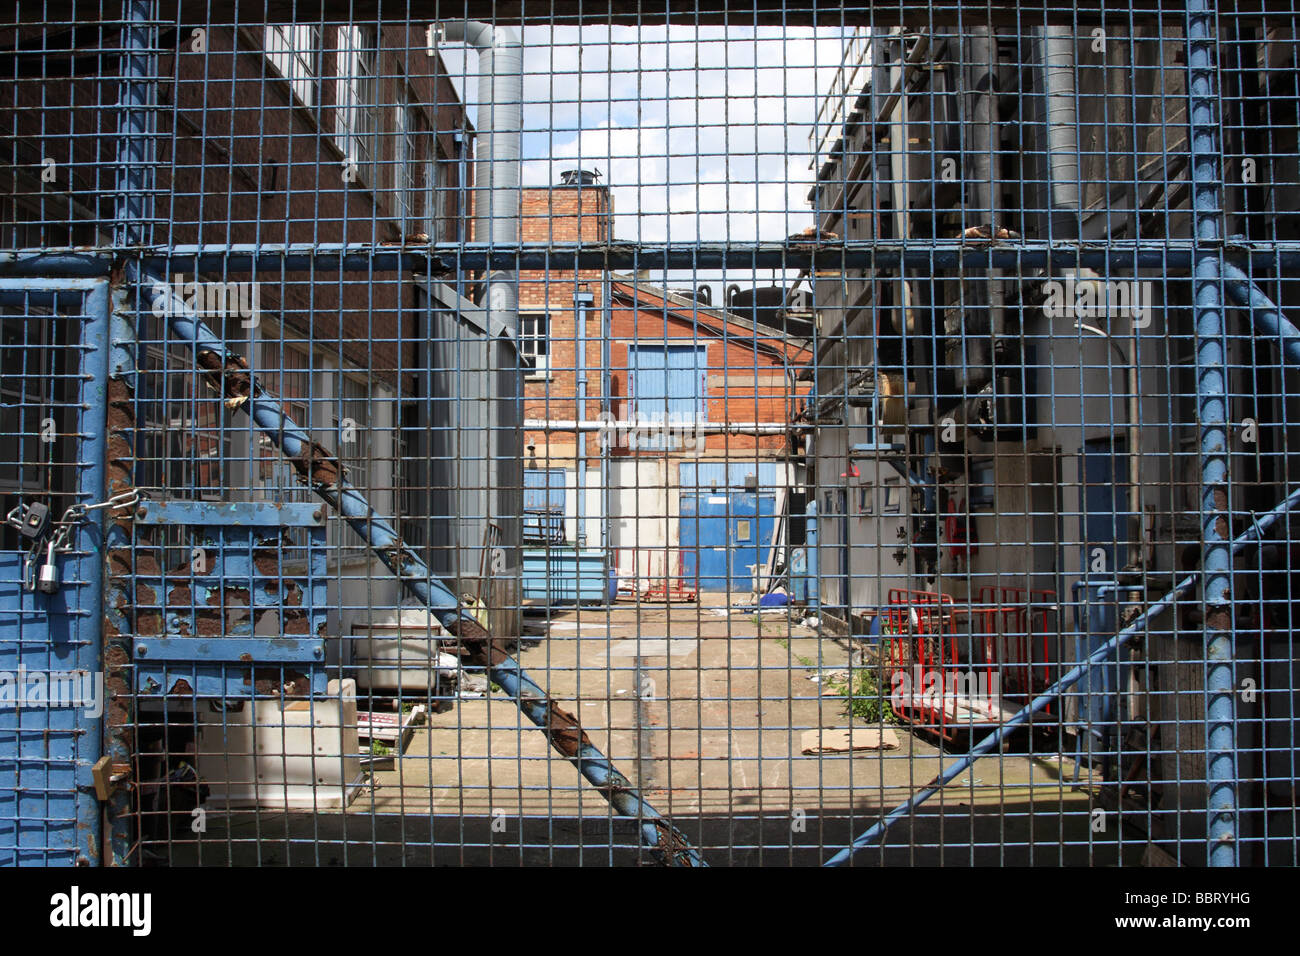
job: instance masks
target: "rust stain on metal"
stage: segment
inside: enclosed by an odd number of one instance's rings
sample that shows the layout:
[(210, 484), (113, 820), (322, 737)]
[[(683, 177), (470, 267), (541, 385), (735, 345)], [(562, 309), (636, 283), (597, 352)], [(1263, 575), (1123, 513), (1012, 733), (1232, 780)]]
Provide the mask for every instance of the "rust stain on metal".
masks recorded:
[(253, 677), (255, 694), (259, 696), (281, 696), (287, 698), (306, 698), (309, 694), (311, 685), (310, 680), (305, 674), (294, 670), (281, 670), (275, 667), (263, 667), (254, 669)]
[(467, 618), (460, 618), (447, 629), (449, 634), (457, 638), (456, 644), (449, 651), (473, 666), (494, 667), (511, 656), (499, 640), (492, 638), (487, 630), (477, 622)]
[(214, 589), (209, 595), (206, 604), (211, 607), (247, 607), (250, 602), (249, 590), (243, 587), (233, 586), (227, 586), (218, 591)]
[(345, 472), (341, 464), (335, 456), (318, 442), (314, 441), (303, 445), (298, 454), (285, 456), (302, 478), (319, 487), (336, 485), (343, 479)]
[[(228, 406), (233, 408), (246, 404), (256, 393), (257, 387), (246, 361), (238, 355), (231, 352), (221, 354), (211, 349), (198, 349), (197, 362), (210, 386), (224, 397)], [(304, 444), (297, 454), (284, 456), (303, 480), (319, 488), (337, 485), (344, 477), (345, 471), (337, 458), (318, 442), (311, 441)], [(282, 449), (282, 435), (277, 443)]]
[(228, 400), (246, 401), (252, 395), (252, 378), (248, 370), (247, 362), (241, 356), (229, 351), (223, 356), (212, 349), (198, 349), (196, 359), (210, 386)]
[(547, 725), (545, 730), (554, 747), (561, 753), (573, 758), (579, 757), (582, 747), (590, 745), (590, 740), (583, 730), (576, 716), (560, 707), (552, 698), (547, 701)]

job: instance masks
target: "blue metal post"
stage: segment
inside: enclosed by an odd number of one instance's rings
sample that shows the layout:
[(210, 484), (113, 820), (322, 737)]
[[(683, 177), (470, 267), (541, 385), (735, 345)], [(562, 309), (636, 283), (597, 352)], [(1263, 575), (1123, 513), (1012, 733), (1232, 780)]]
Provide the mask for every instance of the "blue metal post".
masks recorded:
[[(124, 11), (128, 24), (122, 33), (113, 241), (118, 250), (152, 245), (157, 43), (156, 11), (151, 0), (130, 0)], [(106, 708), (103, 720), (103, 747), (114, 768), (130, 768), (134, 749), (130, 738), (133, 714), (128, 667), (134, 627), (128, 609), (134, 605), (129, 574), (132, 567), (130, 515), (109, 520), (104, 538), (106, 590), (102, 604)], [(107, 473), (100, 476), (109, 496), (133, 488), (136, 323), (131, 300), (120, 273), (114, 275), (107, 334), (111, 344), (107, 351), (108, 381), (104, 406)], [(128, 787), (112, 789), (107, 810), (108, 850), (114, 865), (132, 864), (132, 798)]]
[(1235, 781), (1236, 777), (1233, 672), (1235, 637), (1232, 609), (1227, 442), (1227, 391), (1222, 300), (1222, 216), (1216, 100), (1216, 27), (1213, 0), (1190, 0), (1187, 7), (1188, 78), (1194, 238), (1194, 304), (1198, 406), (1201, 434), (1203, 541), (1202, 558), (1206, 664), (1206, 755), (1209, 864), (1229, 867), (1237, 862)]
[(814, 615), (819, 608), (820, 594), (818, 527), (818, 508), (816, 500), (808, 501), (806, 509), (806, 544), (808, 588), (808, 611)]
[[(86, 469), (78, 477), (77, 486), (83, 502), (96, 500), (104, 486), (107, 456), (107, 400), (110, 328), (110, 309), (107, 279), (98, 281), (86, 298), (86, 320), (82, 334), (81, 369), (82, 433), (77, 454), (78, 467)], [(105, 556), (102, 550), (101, 512), (94, 512), (95, 518), (77, 525), (73, 548), (80, 556), (76, 564), (75, 580), (86, 582), (77, 597), (79, 615), (74, 625), (77, 665), (95, 673), (103, 670), (104, 649), (102, 639), (103, 618), (97, 610), (103, 606)], [(88, 828), (97, 838), (80, 840), (78, 863), (103, 862), (102, 817), (100, 807), (84, 790), (76, 795), (78, 828)], [(74, 718), (80, 730), (85, 732), (77, 746), (77, 770), (88, 769), (99, 760), (106, 742), (95, 722), (78, 712)]]

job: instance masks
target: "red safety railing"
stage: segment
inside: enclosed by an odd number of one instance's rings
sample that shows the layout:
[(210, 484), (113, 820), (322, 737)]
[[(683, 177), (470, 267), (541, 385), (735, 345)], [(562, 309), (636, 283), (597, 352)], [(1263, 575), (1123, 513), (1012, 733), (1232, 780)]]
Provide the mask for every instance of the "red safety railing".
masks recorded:
[(951, 625), (955, 604), (950, 596), (935, 592), (893, 588), (888, 591), (888, 605), (884, 608), (881, 635), (887, 642), (886, 672), (892, 709), (900, 718), (950, 739), (953, 735), (948, 727), (951, 715), (948, 687), (948, 674), (956, 669), (959, 660), (957, 638)]
[[(1054, 655), (1051, 648), (1052, 616), (1057, 605), (1057, 595), (1053, 590), (1003, 586), (985, 586), (980, 589), (977, 607), (973, 609), (983, 640), (984, 662), (997, 673), (1001, 696), (1021, 706), (1053, 684), (1059, 675), (1059, 653)], [(1042, 713), (1049, 715), (1054, 711), (1050, 703)]]
[(1056, 681), (1060, 658), (1051, 653), (1052, 615), (1056, 606), (1056, 593), (1047, 589), (989, 586), (981, 588), (975, 605), (958, 605), (948, 594), (897, 588), (889, 590), (882, 612), (881, 636), (885, 643), (886, 678), (889, 682), (891, 706), (900, 718), (951, 741), (958, 730), (998, 722), (1008, 702), (1017, 707)]

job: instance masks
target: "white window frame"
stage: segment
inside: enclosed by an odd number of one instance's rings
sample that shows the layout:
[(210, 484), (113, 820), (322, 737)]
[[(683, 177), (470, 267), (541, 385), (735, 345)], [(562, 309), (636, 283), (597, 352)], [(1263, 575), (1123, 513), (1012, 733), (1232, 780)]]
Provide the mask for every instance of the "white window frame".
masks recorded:
[[(532, 360), (533, 366), (524, 370), (527, 377), (547, 377), (550, 371), (549, 358), (549, 348), (551, 321), (551, 313), (543, 310), (534, 310), (526, 311), (520, 310), (519, 315), (519, 334), (518, 341), (520, 358)], [(535, 324), (531, 332), (526, 331), (526, 323), (531, 320), (534, 324), (540, 318), (544, 320), (545, 328), (539, 333)], [(543, 352), (538, 354), (537, 343), (542, 343), (545, 347)]]
[(450, 223), (444, 212), (447, 193), (450, 187), (448, 181), (449, 170), (447, 161), (438, 148), (436, 136), (430, 134), (429, 154), (425, 158), (424, 188), (425, 192), (423, 215), (424, 221), (423, 229), (433, 242), (447, 241), (450, 237), (448, 233)]
[(288, 84), (292, 94), (305, 108), (312, 109), (316, 104), (316, 87), (319, 75), (317, 56), (319, 49), (319, 28), (308, 24), (278, 24), (264, 26), (263, 42), (266, 59)]
[(379, 123), (378, 104), (378, 50), (373, 27), (354, 25), (339, 27), (336, 56), (337, 90), (335, 112), (336, 145), (348, 163), (356, 167), (357, 181), (370, 185), (374, 182), (372, 170), (375, 162)]
[(409, 91), (404, 83), (399, 87), (397, 102), (393, 108), (394, 128), (393, 214), (405, 235), (409, 231), (418, 231), (416, 210), (418, 183), (416, 171), (419, 160), (420, 117)]

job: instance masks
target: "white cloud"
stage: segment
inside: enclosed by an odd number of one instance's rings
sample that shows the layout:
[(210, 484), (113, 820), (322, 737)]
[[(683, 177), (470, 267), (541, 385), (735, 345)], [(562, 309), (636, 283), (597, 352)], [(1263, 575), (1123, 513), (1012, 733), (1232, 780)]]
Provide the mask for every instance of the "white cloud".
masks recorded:
[[(645, 242), (739, 242), (779, 240), (813, 223), (805, 198), (812, 181), (809, 136), (820, 99), (829, 88), (844, 52), (845, 30), (817, 28), (525, 27), (521, 34), (524, 47), (524, 185), (557, 183), (560, 170), (577, 166), (599, 170), (614, 196), (616, 239)], [(449, 47), (442, 54), (474, 116), (477, 62)]]

